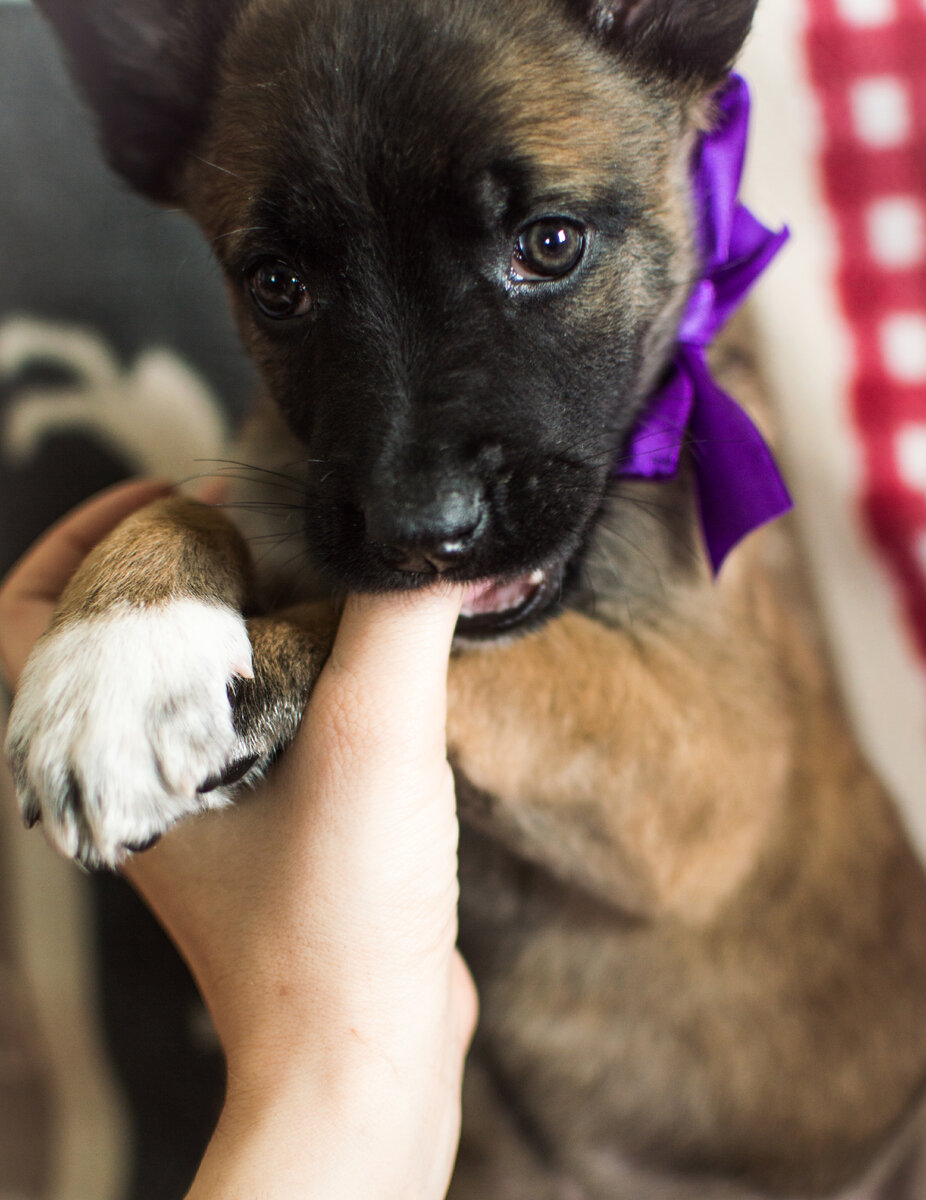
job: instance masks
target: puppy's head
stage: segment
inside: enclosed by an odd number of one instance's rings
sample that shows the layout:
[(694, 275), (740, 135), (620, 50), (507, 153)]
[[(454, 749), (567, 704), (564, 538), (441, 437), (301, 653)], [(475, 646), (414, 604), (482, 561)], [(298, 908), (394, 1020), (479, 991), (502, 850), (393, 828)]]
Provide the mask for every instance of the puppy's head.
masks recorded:
[(313, 559), (339, 584), (362, 590), (413, 586), (443, 572), (450, 579), (487, 582), (470, 593), (485, 628), (514, 624), (547, 605), (593, 528), (616, 459), (667, 360), (695, 269), (688, 166), (696, 130), (711, 118), (708, 99), (747, 34), (756, 0), (336, 0), (41, 0), (68, 45), (83, 86), (100, 113), (103, 139), (113, 164), (143, 191), (186, 207), (206, 231), (227, 274), (236, 316), (271, 396), (306, 449), (305, 529)]

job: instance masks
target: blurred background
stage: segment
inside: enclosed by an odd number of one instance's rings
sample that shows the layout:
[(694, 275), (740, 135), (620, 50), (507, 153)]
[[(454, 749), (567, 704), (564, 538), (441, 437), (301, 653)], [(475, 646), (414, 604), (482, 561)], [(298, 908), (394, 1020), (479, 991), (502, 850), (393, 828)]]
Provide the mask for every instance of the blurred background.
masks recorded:
[[(759, 287), (753, 303), (762, 361), (781, 415), (781, 450), (840, 675), (862, 739), (897, 798), (920, 847), (926, 850), (926, 0), (764, 0), (742, 68), (756, 95), (747, 200), (766, 224), (789, 223), (794, 241)], [(54, 44), (29, 4), (0, 0), (0, 574), (48, 523), (86, 495), (130, 473), (146, 471), (183, 479), (216, 453), (248, 401), (255, 382), (229, 325), (221, 281), (195, 229), (180, 215), (156, 211), (110, 177), (96, 154), (90, 123), (67, 82)], [(22, 832), (14, 815), (9, 778), (0, 771), (0, 1155), (0, 1200), (158, 1200), (184, 1194), (221, 1099), (221, 1061), (204, 1013), (182, 967), (142, 907), (118, 879), (83, 876)]]
[[(253, 376), (230, 325), (222, 282), (203, 241), (186, 217), (154, 209), (111, 176), (97, 154), (92, 125), (65, 76), (56, 45), (30, 4), (0, 2), (0, 575), (51, 521), (93, 492), (132, 473), (151, 473), (178, 480), (205, 469), (253, 393)], [(158, 1200), (184, 1195), (221, 1103), (222, 1065), (206, 1016), (180, 961), (130, 889), (114, 876), (83, 876), (18, 827), (5, 766), (0, 786), (0, 1200)]]

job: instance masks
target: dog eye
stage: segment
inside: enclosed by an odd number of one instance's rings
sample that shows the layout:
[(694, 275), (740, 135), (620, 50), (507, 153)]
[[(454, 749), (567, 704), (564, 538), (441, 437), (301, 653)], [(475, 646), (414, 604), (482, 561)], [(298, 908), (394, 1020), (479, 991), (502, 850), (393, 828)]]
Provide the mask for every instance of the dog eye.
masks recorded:
[(585, 252), (587, 239), (584, 227), (575, 222), (559, 218), (552, 218), (534, 222), (521, 232), (511, 262), (511, 272), (515, 278), (526, 281), (554, 279), (565, 276), (577, 267)]
[(285, 262), (278, 260), (263, 260), (250, 269), (247, 282), (251, 298), (262, 313), (271, 319), (284, 320), (305, 315), (311, 307), (311, 299), (302, 278)]

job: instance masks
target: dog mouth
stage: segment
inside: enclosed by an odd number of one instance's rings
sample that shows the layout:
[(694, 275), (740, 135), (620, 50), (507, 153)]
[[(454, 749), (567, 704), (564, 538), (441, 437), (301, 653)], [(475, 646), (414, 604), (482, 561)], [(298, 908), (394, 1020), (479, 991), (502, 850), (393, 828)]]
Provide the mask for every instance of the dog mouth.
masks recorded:
[(477, 581), (467, 586), (456, 632), (458, 637), (486, 638), (512, 630), (536, 619), (558, 600), (562, 591), (563, 567), (539, 568), (517, 577), (498, 577)]

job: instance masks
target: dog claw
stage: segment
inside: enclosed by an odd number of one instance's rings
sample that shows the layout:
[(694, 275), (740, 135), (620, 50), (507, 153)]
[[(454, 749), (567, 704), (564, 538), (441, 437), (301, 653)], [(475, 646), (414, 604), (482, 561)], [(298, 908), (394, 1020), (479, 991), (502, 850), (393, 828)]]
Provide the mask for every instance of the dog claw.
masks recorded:
[(151, 849), (160, 842), (163, 835), (157, 834), (145, 840), (135, 843), (126, 843), (123, 848), (127, 852), (133, 854), (140, 854)]
[(41, 820), (41, 811), (37, 804), (30, 802), (24, 808), (22, 814), (22, 819), (26, 828), (30, 830), (34, 828)]
[(253, 755), (242, 759), (230, 765), (228, 769), (219, 776), (209, 777), (197, 790), (198, 794), (204, 795), (219, 788), (233, 785), (245, 777), (259, 759), (259, 755)]

